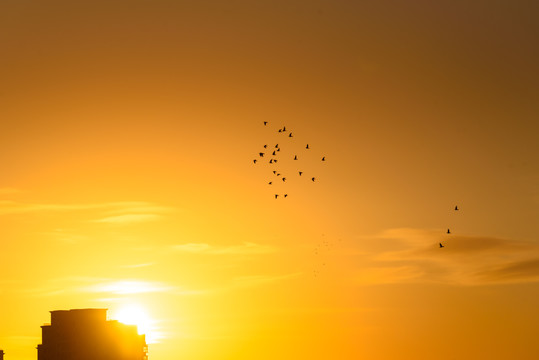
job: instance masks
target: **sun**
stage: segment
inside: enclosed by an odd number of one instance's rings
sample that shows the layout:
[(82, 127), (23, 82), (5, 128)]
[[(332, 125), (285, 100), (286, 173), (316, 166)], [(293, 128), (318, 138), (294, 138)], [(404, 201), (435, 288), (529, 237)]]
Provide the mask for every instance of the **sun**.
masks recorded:
[(125, 305), (118, 309), (111, 317), (116, 320), (124, 324), (131, 325), (136, 325), (139, 334), (145, 334), (147, 339), (151, 337), (151, 325), (152, 321), (143, 307), (133, 304), (128, 304), (130, 305)]

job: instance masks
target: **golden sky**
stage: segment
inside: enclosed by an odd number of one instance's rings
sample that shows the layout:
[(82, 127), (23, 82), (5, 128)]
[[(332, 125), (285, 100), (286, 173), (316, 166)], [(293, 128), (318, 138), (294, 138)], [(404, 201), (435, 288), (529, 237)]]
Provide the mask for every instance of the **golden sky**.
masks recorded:
[[(0, 1), (0, 347), (9, 359), (36, 360), (36, 347), (41, 341), (40, 325), (49, 321), (49, 310), (95, 307), (109, 309), (109, 319), (118, 318), (126, 308), (144, 309), (150, 360), (271, 359), (467, 360), (538, 359), (539, 289), (539, 51), (539, 4), (534, 1), (348, 1), (340, 0), (124, 1)], [(265, 143), (283, 148), (279, 165), (252, 164)], [(287, 175), (289, 181), (269, 185), (272, 166)], [(294, 138), (276, 132), (284, 125)], [(297, 163), (308, 177), (296, 177)], [(275, 200), (274, 193), (289, 195)]]

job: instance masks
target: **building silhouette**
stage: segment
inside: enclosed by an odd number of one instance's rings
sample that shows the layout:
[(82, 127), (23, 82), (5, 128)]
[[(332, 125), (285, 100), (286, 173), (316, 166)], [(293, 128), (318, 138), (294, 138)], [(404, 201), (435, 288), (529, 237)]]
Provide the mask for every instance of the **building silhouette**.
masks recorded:
[(4, 358), (4, 351), (2, 350), (0, 350), (0, 360), (3, 360)]
[(39, 360), (147, 360), (147, 346), (144, 335), (138, 335), (136, 325), (126, 325), (116, 321), (107, 321), (107, 309), (74, 309), (51, 311), (51, 323), (42, 326), (42, 343), (37, 346)]

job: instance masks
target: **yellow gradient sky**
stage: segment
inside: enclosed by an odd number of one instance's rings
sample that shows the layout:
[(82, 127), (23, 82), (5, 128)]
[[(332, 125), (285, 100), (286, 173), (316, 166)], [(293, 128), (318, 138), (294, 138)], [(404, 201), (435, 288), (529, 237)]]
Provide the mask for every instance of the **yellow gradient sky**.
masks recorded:
[[(0, 2), (0, 345), (8, 359), (36, 360), (41, 325), (49, 321), (49, 310), (95, 307), (109, 308), (110, 319), (131, 307), (146, 312), (150, 360), (271, 359), (468, 360), (539, 359), (539, 220), (539, 4), (534, 1), (348, 1), (338, 0), (126, 1), (8, 0)], [(273, 166), (288, 176), (287, 183), (266, 184), (273, 176), (269, 163), (252, 164), (263, 144), (281, 144), (283, 161)], [(276, 131), (284, 124), (295, 136), (289, 139)], [(290, 196), (274, 200), (275, 190)], [(299, 165), (308, 177), (295, 176)]]

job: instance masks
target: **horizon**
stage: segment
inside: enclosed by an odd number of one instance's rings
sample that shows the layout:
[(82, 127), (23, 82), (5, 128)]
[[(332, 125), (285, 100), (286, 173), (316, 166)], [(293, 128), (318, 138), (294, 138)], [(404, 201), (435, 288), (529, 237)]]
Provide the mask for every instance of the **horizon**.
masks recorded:
[(150, 360), (278, 359), (461, 360), (539, 359), (535, 325), (539, 318), (535, 299), (539, 294), (539, 73), (538, 68), (539, 2), (523, 1), (281, 1), (101, 1), (1, 1), (0, 6), (0, 296), (0, 345), (9, 360), (36, 360), (43, 325), (53, 309), (107, 308), (110, 318), (133, 324), (146, 335)]

